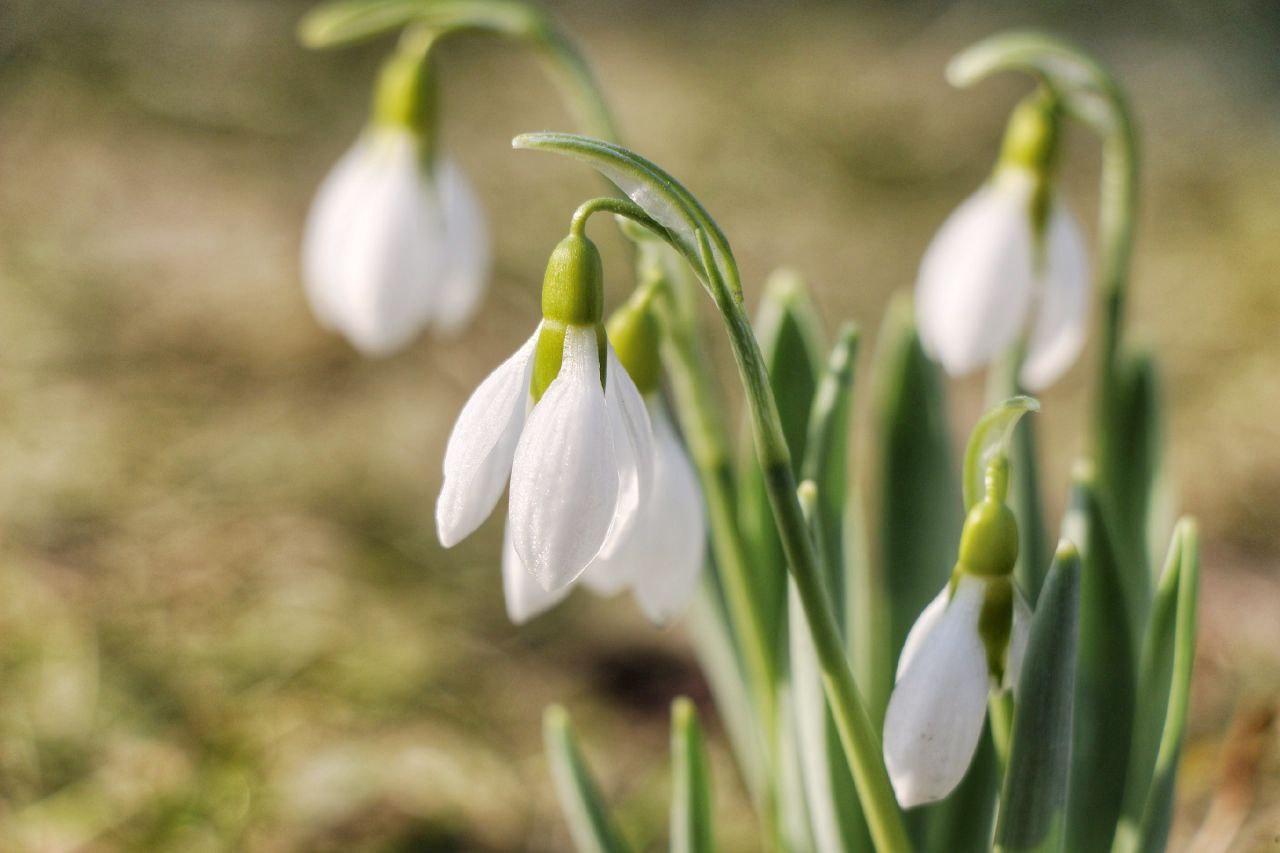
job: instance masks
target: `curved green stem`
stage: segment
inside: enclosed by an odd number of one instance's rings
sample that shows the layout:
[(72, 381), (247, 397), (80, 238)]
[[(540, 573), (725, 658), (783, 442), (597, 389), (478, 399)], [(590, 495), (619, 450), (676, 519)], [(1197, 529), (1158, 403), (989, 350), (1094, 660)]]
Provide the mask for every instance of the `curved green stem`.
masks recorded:
[(442, 35), (466, 31), (486, 31), (520, 40), (530, 45), (548, 61), (550, 71), (575, 117), (586, 132), (607, 139), (617, 138), (617, 129), (602, 92), (582, 54), (570, 36), (546, 13), (534, 6), (517, 0), (352, 0), (339, 0), (316, 7), (304, 17), (299, 26), (299, 37), (303, 44), (312, 48), (325, 48), (350, 44), (410, 25), (436, 30)]
[(657, 236), (668, 239), (666, 229), (632, 201), (616, 197), (597, 197), (581, 204), (575, 211), (570, 221), (570, 235), (584, 237), (587, 222), (592, 215), (599, 212), (608, 212), (631, 220), (653, 232)]
[(705, 231), (697, 233), (704, 260), (704, 271), (718, 310), (723, 318), (750, 410), (756, 451), (788, 564), (808, 620), (826, 691), (876, 848), (880, 851), (907, 851), (910, 845), (882, 758), (882, 745), (864, 705), (845, 652), (832, 606), (824, 587), (817, 554), (796, 492), (797, 488), (766, 366), (742, 303), (720, 277)]

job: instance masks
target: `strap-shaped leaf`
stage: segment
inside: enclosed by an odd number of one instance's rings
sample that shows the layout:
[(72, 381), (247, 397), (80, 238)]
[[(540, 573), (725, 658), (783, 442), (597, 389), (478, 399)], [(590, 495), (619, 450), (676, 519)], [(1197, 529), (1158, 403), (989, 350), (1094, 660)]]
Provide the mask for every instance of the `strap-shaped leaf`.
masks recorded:
[(877, 424), (873, 476), (873, 493), (876, 502), (878, 556), (874, 570), (883, 582), (885, 599), (882, 604), (890, 615), (890, 640), (885, 652), (894, 663), (908, 631), (921, 611), (945, 584), (955, 560), (961, 525), (961, 491), (954, 477), (943, 385), (935, 365), (925, 356), (917, 336), (910, 301), (899, 297), (890, 305), (883, 323), (876, 352), (875, 383)]
[[(798, 754), (810, 839), (809, 845), (818, 853), (849, 853), (874, 850), (858, 799), (855, 785), (821, 681), (821, 671), (806, 615), (794, 581), (788, 581), (788, 622), (790, 662), (790, 697), (793, 707), (791, 729)], [(813, 480), (805, 479), (800, 488), (801, 502), (814, 539), (818, 544), (824, 563), (830, 560), (823, 547), (822, 493)]]
[(543, 723), (544, 745), (561, 809), (567, 821), (574, 844), (579, 853), (621, 853), (630, 849), (608, 812), (604, 800), (576, 743), (567, 712), (561, 706), (553, 705), (545, 710)]
[(1164, 850), (1172, 816), (1174, 785), (1186, 724), (1196, 635), (1199, 576), (1198, 536), (1194, 522), (1184, 518), (1175, 531), (1146, 634), (1135, 718), (1133, 743), (1123, 809), (1113, 851), (1123, 853)]
[[(783, 434), (791, 454), (793, 472), (798, 472), (805, 455), (813, 399), (821, 377), (823, 356), (822, 336), (816, 313), (803, 280), (791, 271), (779, 270), (767, 281), (753, 326), (768, 373), (770, 385), (778, 405)], [(743, 424), (739, 461), (738, 516), (740, 532), (753, 559), (753, 586), (768, 637), (778, 638), (786, 605), (786, 566), (764, 478), (752, 441), (749, 421)]]
[(736, 764), (754, 804), (761, 813), (769, 807), (769, 789), (760, 724), (745, 673), (728, 619), (722, 592), (714, 575), (718, 568), (712, 563), (707, 566), (701, 586), (693, 601), (687, 621), (699, 665), (705, 675), (735, 758)]
[(1007, 771), (1005, 776), (996, 833), (997, 851), (1062, 851), (1064, 847), (1068, 787), (1073, 739), (1073, 716), (1081, 561), (1075, 546), (1065, 541), (1058, 548), (1032, 622), (1028, 644), (1020, 676)]
[(526, 37), (546, 32), (547, 20), (533, 5), (509, 0), (340, 0), (317, 6), (305, 15), (299, 26), (299, 38), (308, 48), (326, 48), (343, 46), (384, 34), (412, 23), (432, 29), (483, 29), (510, 35)]
[(813, 398), (800, 473), (801, 479), (814, 481), (818, 489), (818, 519), (823, 537), (823, 549), (827, 557), (828, 588), (838, 619), (847, 632), (849, 616), (847, 612), (848, 584), (844, 562), (843, 534), (848, 483), (848, 447), (851, 422), (854, 372), (859, 336), (856, 326), (848, 322), (840, 328)]
[(712, 853), (714, 846), (710, 781), (706, 751), (695, 707), (689, 699), (682, 697), (675, 700), (672, 707), (672, 736), (673, 782), (670, 825), (672, 853)]
[[(513, 139), (513, 148), (548, 151), (568, 156), (591, 165), (617, 186), (650, 216), (669, 230), (681, 252), (711, 290), (713, 298), (718, 298), (714, 280), (717, 276), (739, 303), (743, 298), (737, 266), (728, 242), (723, 233), (701, 204), (686, 188), (658, 166), (622, 146), (580, 135), (561, 133), (525, 133)], [(698, 232), (703, 233), (710, 248), (710, 261), (705, 260)]]
[(1017, 396), (1003, 401), (986, 412), (972, 431), (965, 454), (963, 480), (965, 510), (969, 510), (984, 497), (984, 479), (988, 465), (998, 456), (1008, 457), (1015, 429), (1023, 415), (1040, 410), (1038, 401), (1028, 396)]
[(1078, 644), (1074, 747), (1068, 809), (1067, 850), (1105, 850), (1110, 846), (1124, 793), (1133, 718), (1136, 668), (1132, 628), (1121, 575), (1124, 570), (1090, 470), (1078, 470), (1063, 535), (1079, 546), (1082, 556), (1080, 632)]

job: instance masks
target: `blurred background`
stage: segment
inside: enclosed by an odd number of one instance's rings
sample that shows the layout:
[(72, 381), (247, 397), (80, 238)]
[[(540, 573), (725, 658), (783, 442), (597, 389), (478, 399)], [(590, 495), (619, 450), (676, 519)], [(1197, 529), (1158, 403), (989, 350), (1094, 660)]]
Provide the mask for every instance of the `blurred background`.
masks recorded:
[[(757, 850), (756, 830), (682, 627), (651, 629), (628, 600), (602, 601), (584, 594), (520, 631), (506, 623), (499, 580), (500, 519), (448, 553), (437, 546), (432, 516), (444, 439), (467, 394), (535, 324), (542, 269), (575, 204), (601, 187), (586, 169), (508, 147), (517, 131), (573, 128), (554, 91), (528, 51), (488, 36), (460, 37), (442, 48), (447, 142), (477, 185), (496, 233), (496, 277), (483, 315), (461, 339), (422, 339), (401, 356), (370, 362), (316, 326), (303, 300), (297, 259), (303, 218), (317, 182), (360, 130), (384, 41), (323, 55), (300, 49), (293, 31), (307, 4), (293, 0), (0, 0), (0, 847), (6, 850), (565, 850), (567, 843), (541, 754), (540, 711), (549, 700), (567, 703), (609, 796), (639, 845), (659, 848), (666, 823), (668, 701), (683, 692), (700, 702), (711, 729), (720, 836), (726, 850)], [(1094, 4), (800, 4), (573, 0), (552, 6), (581, 38), (632, 146), (683, 179), (720, 221), (740, 258), (750, 302), (771, 268), (786, 263), (807, 275), (825, 319), (856, 318), (872, 342), (889, 295), (912, 284), (920, 254), (946, 214), (981, 182), (994, 161), (1006, 114), (1027, 83), (1010, 77), (959, 93), (943, 81), (946, 58), (975, 39), (1012, 24), (1052, 28), (1097, 52), (1129, 86), (1144, 137), (1145, 171), (1131, 314), (1132, 338), (1159, 352), (1169, 417), (1167, 463), (1182, 508), (1202, 519), (1205, 570), (1190, 734), (1182, 769), (1174, 849), (1280, 850), (1280, 752), (1273, 723), (1280, 680), (1280, 15), (1271, 2)], [(1058, 513), (1071, 463), (1083, 445), (1090, 358), (1042, 398), (1048, 502)], [(1095, 141), (1078, 130), (1068, 139), (1065, 191), (1092, 236), (1098, 165)], [(957, 443), (979, 412), (981, 380), (951, 385)], [(615, 304), (630, 283), (615, 235), (598, 226)], [(718, 333), (711, 348), (727, 381), (730, 359)]]

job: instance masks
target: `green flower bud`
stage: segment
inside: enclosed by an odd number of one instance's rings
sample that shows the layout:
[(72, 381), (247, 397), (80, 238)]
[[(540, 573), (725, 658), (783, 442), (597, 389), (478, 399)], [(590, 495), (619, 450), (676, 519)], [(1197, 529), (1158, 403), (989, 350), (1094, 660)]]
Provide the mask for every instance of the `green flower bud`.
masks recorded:
[(596, 326), (599, 348), (601, 384), (606, 382), (606, 334), (602, 323), (603, 305), (603, 275), (600, 255), (593, 243), (586, 236), (571, 234), (557, 245), (549, 260), (544, 277), (542, 296), (543, 323), (536, 348), (531, 390), (536, 402), (560, 372), (566, 326)]
[(662, 368), (660, 357), (661, 331), (659, 323), (652, 306), (653, 288), (642, 288), (637, 290), (629, 300), (612, 315), (607, 325), (609, 338), (621, 363), (633, 380), (641, 394), (647, 394), (657, 389), (661, 380)]

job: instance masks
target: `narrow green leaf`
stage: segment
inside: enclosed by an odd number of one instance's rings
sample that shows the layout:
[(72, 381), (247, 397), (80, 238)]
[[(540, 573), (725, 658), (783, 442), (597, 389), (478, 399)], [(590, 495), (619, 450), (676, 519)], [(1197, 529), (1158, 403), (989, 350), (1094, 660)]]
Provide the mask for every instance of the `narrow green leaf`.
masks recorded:
[(1151, 593), (1151, 566), (1155, 558), (1147, 554), (1147, 535), (1162, 447), (1159, 383), (1155, 364), (1148, 354), (1139, 354), (1122, 359), (1109, 409), (1106, 413), (1109, 438), (1099, 446), (1107, 455), (1099, 458), (1098, 480), (1116, 517), (1115, 527), (1123, 549), (1133, 560), (1132, 572), (1125, 578), (1131, 602), (1136, 608), (1132, 616), (1136, 625), (1144, 624)]
[(762, 741), (760, 725), (722, 597), (713, 574), (714, 566), (709, 565), (686, 620), (700, 668), (706, 677), (738, 768), (758, 813), (763, 814), (769, 807), (769, 782), (766, 777), (764, 745)]
[[(822, 853), (850, 853), (874, 850), (858, 798), (855, 783), (821, 682), (821, 671), (806, 615), (795, 582), (788, 582), (788, 618), (790, 662), (790, 698), (793, 708), (790, 727), (798, 754), (812, 849)], [(800, 487), (801, 502), (820, 552), (825, 538), (822, 529), (822, 496), (812, 480), (805, 480)], [(823, 563), (828, 562), (827, 554), (822, 553)]]
[[(520, 149), (551, 151), (586, 163), (599, 171), (627, 195), (650, 216), (669, 230), (679, 248), (692, 267), (699, 272), (714, 298), (720, 298), (712, 279), (717, 276), (740, 305), (742, 298), (742, 290), (732, 252), (722, 231), (698, 201), (686, 188), (658, 166), (622, 146), (580, 135), (560, 133), (525, 133), (513, 139), (513, 147)], [(704, 253), (698, 233), (703, 233), (709, 252)]]
[(1193, 521), (1183, 519), (1175, 531), (1146, 634), (1136, 710), (1133, 743), (1120, 826), (1113, 847), (1114, 853), (1164, 850), (1172, 814), (1174, 785), (1186, 724), (1196, 634), (1199, 575), (1198, 535)]
[(542, 32), (548, 24), (535, 6), (509, 0), (341, 0), (317, 6), (306, 14), (299, 25), (299, 39), (309, 48), (329, 48), (347, 45), (391, 32), (412, 23), (431, 29), (450, 30), (464, 28), (484, 29), (509, 35), (526, 36)]
[[(1081, 593), (1080, 556), (1073, 544), (1064, 541), (1058, 548), (1033, 620), (1019, 681), (1008, 768), (1005, 777), (996, 834), (997, 851), (1060, 851), (1064, 849), (1068, 783), (1071, 764), (1078, 617)], [(1099, 849), (1090, 847), (1070, 847), (1074, 850)]]
[(961, 493), (953, 469), (943, 387), (935, 365), (925, 356), (916, 333), (910, 301), (899, 297), (889, 307), (880, 333), (875, 366), (877, 429), (873, 492), (877, 499), (877, 556), (874, 569), (883, 581), (889, 613), (889, 644), (885, 651), (894, 662), (913, 622), (947, 581), (955, 560), (962, 519)]
[[(814, 395), (822, 373), (821, 330), (804, 282), (790, 271), (778, 271), (767, 281), (754, 326), (778, 408), (785, 439), (792, 454), (793, 472), (798, 473), (804, 457)], [(787, 569), (764, 479), (751, 438), (749, 421), (743, 423), (739, 462), (738, 525), (753, 560), (754, 575), (753, 586), (769, 637), (779, 637), (786, 606)]]
[(1075, 736), (1068, 813), (1067, 850), (1105, 850), (1110, 847), (1124, 794), (1133, 718), (1136, 663), (1133, 634), (1122, 576), (1125, 571), (1090, 471), (1077, 472), (1063, 534), (1078, 545), (1083, 558), (1075, 715)]
[(682, 697), (675, 699), (672, 708), (672, 736), (673, 786), (670, 824), (672, 853), (711, 853), (714, 849), (710, 780), (706, 751), (695, 707), (689, 699)]
[(801, 479), (813, 480), (818, 489), (818, 515), (828, 567), (828, 591), (836, 611), (837, 620), (846, 632), (849, 616), (847, 612), (848, 584), (844, 563), (843, 533), (848, 485), (848, 447), (851, 422), (854, 370), (859, 338), (858, 330), (849, 322), (841, 327), (813, 398), (800, 474)]
[(581, 853), (615, 853), (629, 848), (608, 812), (601, 794), (576, 743), (567, 713), (561, 706), (551, 705), (544, 712), (544, 745), (558, 798), (576, 848)]

